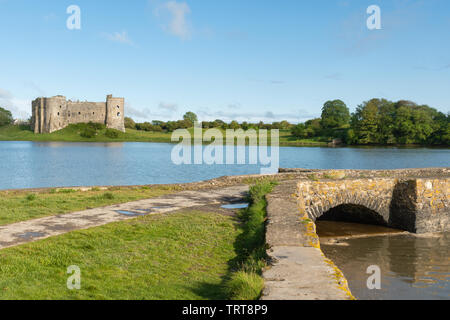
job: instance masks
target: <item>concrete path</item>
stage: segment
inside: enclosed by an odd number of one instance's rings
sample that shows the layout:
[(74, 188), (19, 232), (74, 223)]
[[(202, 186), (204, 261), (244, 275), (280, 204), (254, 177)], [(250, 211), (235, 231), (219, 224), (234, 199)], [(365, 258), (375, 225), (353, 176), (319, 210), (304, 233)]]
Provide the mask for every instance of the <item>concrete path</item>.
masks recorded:
[(352, 298), (346, 279), (337, 267), (323, 255), (315, 228), (315, 224), (302, 212), (297, 200), (297, 181), (287, 181), (281, 183), (266, 197), (268, 201), (267, 212), (268, 218), (266, 232), (266, 241), (269, 247), (268, 254), (271, 262), (269, 267), (263, 273), (265, 284), (262, 300), (348, 300)]
[(248, 191), (248, 185), (243, 185), (207, 191), (185, 191), (169, 195), (121, 204), (47, 217), (25, 221), (7, 225), (0, 226), (0, 249), (16, 246), (25, 243), (63, 234), (71, 231), (90, 228), (107, 224), (113, 222), (121, 221), (147, 215), (172, 212), (182, 209), (210, 205), (215, 205), (232, 203), (240, 201), (245, 197)]

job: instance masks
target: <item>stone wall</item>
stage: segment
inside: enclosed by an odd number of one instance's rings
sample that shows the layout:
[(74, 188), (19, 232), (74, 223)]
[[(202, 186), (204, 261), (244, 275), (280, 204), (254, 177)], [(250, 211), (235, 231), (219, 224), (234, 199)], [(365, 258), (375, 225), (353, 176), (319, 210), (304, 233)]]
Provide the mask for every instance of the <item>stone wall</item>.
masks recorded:
[[(359, 222), (363, 222), (372, 215), (373, 220), (390, 227), (397, 228), (417, 233), (450, 231), (449, 221), (450, 209), (450, 197), (449, 193), (450, 179), (444, 177), (439, 179), (429, 179), (385, 178), (321, 179), (317, 181), (305, 180), (300, 180), (297, 185), (297, 190), (300, 210), (305, 213), (314, 221), (325, 214), (339, 216), (340, 213), (356, 216), (352, 211), (352, 207), (361, 212)], [(340, 215), (337, 220), (347, 220)], [(364, 213), (367, 217), (363, 217)]]
[[(92, 122), (104, 124), (109, 128), (113, 128), (121, 131), (125, 131), (124, 122), (124, 98), (113, 98), (110, 94), (105, 102), (97, 102), (67, 101), (64, 96), (57, 96), (49, 98), (38, 98), (32, 102), (32, 127), (35, 133), (51, 133), (62, 129), (71, 124)], [(109, 107), (115, 109), (108, 112)]]
[(416, 180), (415, 193), (416, 217), (416, 228), (419, 233), (431, 231), (446, 231), (450, 230), (449, 224), (450, 220), (450, 178), (426, 179), (421, 178)]

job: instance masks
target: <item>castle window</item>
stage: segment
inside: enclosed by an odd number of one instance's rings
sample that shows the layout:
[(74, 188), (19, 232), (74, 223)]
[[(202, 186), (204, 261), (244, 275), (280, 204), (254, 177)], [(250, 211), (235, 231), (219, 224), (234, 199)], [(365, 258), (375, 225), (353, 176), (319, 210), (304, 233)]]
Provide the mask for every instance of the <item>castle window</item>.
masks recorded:
[(95, 112), (93, 112), (93, 115), (95, 115)]
[(59, 117), (60, 113), (60, 112), (58, 112), (57, 114)]
[(119, 111), (117, 114), (118, 118), (121, 114)]
[(118, 109), (120, 109), (120, 106), (117, 106)]
[(79, 115), (81, 115), (81, 112), (78, 112)]

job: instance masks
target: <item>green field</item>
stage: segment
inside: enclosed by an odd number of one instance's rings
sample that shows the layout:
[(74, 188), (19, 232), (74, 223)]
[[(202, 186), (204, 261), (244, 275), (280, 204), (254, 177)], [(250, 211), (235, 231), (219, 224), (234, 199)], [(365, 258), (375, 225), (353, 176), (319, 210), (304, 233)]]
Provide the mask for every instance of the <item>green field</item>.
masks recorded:
[[(50, 141), (81, 142), (149, 142), (170, 143), (172, 133), (164, 132), (154, 132), (140, 131), (127, 128), (126, 133), (118, 132), (118, 138), (110, 138), (105, 135), (106, 129), (99, 130), (96, 136), (92, 138), (85, 138), (80, 135), (86, 124), (76, 124), (68, 127), (59, 131), (49, 134), (37, 134), (22, 126), (9, 125), (0, 127), (0, 141)], [(280, 146), (326, 146), (327, 142), (320, 139), (298, 139), (290, 134), (290, 130), (280, 130)], [(193, 129), (188, 130), (192, 133)]]

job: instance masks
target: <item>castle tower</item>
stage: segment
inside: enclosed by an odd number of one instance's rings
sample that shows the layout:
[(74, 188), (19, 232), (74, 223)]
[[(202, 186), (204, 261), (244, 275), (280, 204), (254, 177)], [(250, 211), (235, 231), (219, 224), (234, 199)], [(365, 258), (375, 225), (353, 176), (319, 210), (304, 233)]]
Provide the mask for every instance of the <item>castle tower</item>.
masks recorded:
[(125, 132), (124, 121), (124, 98), (116, 98), (108, 94), (106, 102), (106, 120), (105, 122), (107, 127), (110, 128)]
[(63, 96), (54, 96), (56, 97), (46, 98), (42, 97), (37, 99), (32, 102), (32, 127), (35, 133), (51, 133), (60, 129), (64, 126), (64, 121), (61, 120), (62, 113), (66, 106), (66, 98)]
[(66, 107), (66, 97), (59, 95), (49, 98), (45, 98), (45, 112), (44, 127), (42, 133), (51, 133), (59, 130), (63, 128), (67, 125), (64, 118), (64, 114)]

